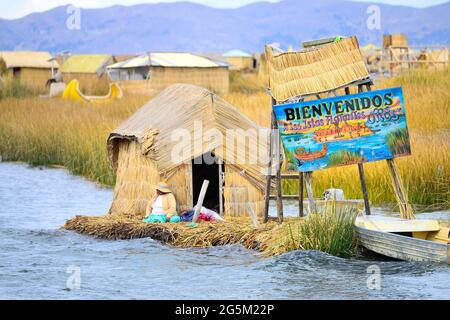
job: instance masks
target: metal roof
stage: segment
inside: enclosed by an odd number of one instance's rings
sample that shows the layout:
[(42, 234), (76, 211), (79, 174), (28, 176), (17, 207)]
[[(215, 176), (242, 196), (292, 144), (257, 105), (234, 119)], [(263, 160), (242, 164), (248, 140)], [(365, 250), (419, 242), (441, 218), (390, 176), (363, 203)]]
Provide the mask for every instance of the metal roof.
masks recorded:
[(252, 57), (252, 55), (243, 51), (235, 49), (236, 50), (231, 50), (223, 54), (224, 57)]
[(132, 68), (151, 66), (172, 67), (197, 67), (201, 68), (220, 67), (226, 67), (226, 64), (219, 63), (203, 57), (189, 53), (171, 52), (161, 52), (159, 53), (151, 53), (134, 58), (121, 62), (113, 64), (107, 67), (109, 69)]

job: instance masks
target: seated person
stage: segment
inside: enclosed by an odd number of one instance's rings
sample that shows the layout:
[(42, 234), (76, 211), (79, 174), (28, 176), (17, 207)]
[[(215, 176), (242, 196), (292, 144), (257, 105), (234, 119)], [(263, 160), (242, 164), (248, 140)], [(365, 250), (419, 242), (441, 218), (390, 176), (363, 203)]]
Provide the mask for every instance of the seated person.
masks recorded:
[(146, 209), (146, 215), (143, 221), (151, 223), (152, 222), (158, 222), (162, 223), (167, 222), (180, 222), (180, 218), (176, 212), (176, 201), (174, 196), (166, 183), (160, 183), (156, 189), (156, 194), (149, 202)]

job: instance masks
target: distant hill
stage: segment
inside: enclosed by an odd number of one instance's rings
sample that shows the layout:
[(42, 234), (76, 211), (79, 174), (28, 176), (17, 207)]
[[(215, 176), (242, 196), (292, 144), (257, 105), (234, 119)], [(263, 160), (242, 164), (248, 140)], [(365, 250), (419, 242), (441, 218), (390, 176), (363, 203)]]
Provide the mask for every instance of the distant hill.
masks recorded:
[(16, 20), (8, 20), (0, 19), (0, 50), (16, 50), (25, 49), (57, 52), (67, 50), (83, 53), (105, 52), (112, 53), (139, 53), (149, 51), (168, 51), (223, 52), (236, 48), (251, 52), (262, 51), (265, 43), (278, 42), (285, 47), (292, 45), (297, 48), (301, 41), (333, 35), (357, 35), (362, 43), (373, 43), (380, 44), (382, 33), (402, 32), (407, 34), (411, 44), (450, 44), (450, 2), (440, 5), (421, 9), (401, 6), (379, 5), (381, 9), (381, 30), (369, 30), (366, 25), (368, 3), (355, 2), (339, 0), (285, 0), (277, 3), (269, 3), (261, 2), (235, 9), (218, 9), (187, 2), (137, 5), (128, 7), (120, 6), (98, 9), (81, 9), (81, 30), (67, 30), (66, 23), (68, 16), (66, 7), (60, 7), (41, 13), (35, 13)]

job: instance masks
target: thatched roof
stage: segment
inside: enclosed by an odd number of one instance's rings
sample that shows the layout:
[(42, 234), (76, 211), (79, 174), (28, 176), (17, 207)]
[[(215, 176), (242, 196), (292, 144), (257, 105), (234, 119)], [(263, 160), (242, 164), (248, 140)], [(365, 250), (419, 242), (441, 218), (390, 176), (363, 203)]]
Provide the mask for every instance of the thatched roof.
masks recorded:
[(113, 61), (112, 56), (105, 54), (77, 54), (69, 57), (64, 63), (61, 68), (61, 73), (79, 73), (96, 74), (100, 75), (104, 72), (107, 65)]
[[(113, 167), (117, 169), (118, 149), (118, 142), (122, 139), (140, 142), (142, 153), (156, 162), (158, 170), (162, 177), (168, 177), (179, 166), (211, 150), (218, 157), (237, 168), (249, 181), (262, 190), (265, 183), (264, 174), (265, 168), (264, 159), (258, 158), (258, 151), (252, 152), (247, 145), (245, 149), (245, 161), (239, 161), (238, 152), (242, 150), (234, 139), (234, 148), (227, 148), (232, 144), (226, 141), (227, 130), (241, 129), (245, 131), (252, 129), (255, 134), (263, 133), (264, 138), (254, 141), (252, 147), (256, 147), (263, 155), (267, 155), (268, 139), (268, 131), (261, 127), (241, 113), (235, 108), (208, 90), (197, 86), (186, 84), (175, 84), (165, 90), (145, 105), (110, 134), (108, 141), (108, 150)], [(179, 139), (172, 141), (172, 134), (178, 129), (184, 129), (191, 145), (186, 147), (177, 159), (172, 159), (172, 153), (180, 143)], [(220, 133), (224, 139), (220, 141), (207, 141), (205, 136), (210, 129)], [(198, 128), (200, 123), (203, 133), (194, 132), (194, 128)]]
[[(50, 60), (53, 57), (47, 52), (23, 51), (5, 51), (0, 53), (0, 58), (4, 63), (7, 69), (16, 67), (48, 69), (52, 68), (52, 63)], [(59, 68), (58, 62), (54, 61), (53, 66), (55, 68)]]
[(297, 52), (288, 52), (277, 55), (274, 54), (273, 50), (270, 46), (266, 46), (266, 53), (269, 76), (270, 86), (273, 96), (277, 101), (282, 102), (294, 97), (313, 94), (317, 94), (342, 87), (356, 81), (368, 78), (369, 74), (359, 47), (358, 41), (356, 37), (349, 37), (336, 42)]

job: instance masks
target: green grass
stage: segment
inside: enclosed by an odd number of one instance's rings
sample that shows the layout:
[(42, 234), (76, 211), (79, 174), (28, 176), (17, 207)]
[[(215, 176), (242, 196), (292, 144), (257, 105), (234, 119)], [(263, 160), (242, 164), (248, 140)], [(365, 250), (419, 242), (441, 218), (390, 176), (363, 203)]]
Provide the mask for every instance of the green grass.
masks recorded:
[(0, 100), (7, 98), (21, 98), (29, 96), (37, 95), (38, 92), (34, 89), (28, 87), (21, 84), (17, 81), (5, 80), (0, 79)]
[(349, 208), (338, 208), (334, 205), (329, 205), (322, 210), (322, 212), (312, 213), (300, 221), (296, 220), (287, 220), (274, 236), (274, 240), (268, 243), (274, 247), (267, 250), (273, 254), (278, 254), (295, 250), (318, 250), (335, 256), (344, 257), (350, 257), (356, 254), (357, 245), (354, 230), (354, 222), (358, 213), (357, 211)]
[(354, 152), (349, 151), (345, 150), (339, 150), (336, 152), (331, 154), (327, 165), (331, 167), (336, 166), (338, 166), (346, 164), (354, 164), (359, 162), (363, 160), (363, 157)]
[(299, 241), (303, 249), (308, 250), (317, 250), (328, 253), (335, 256), (346, 257), (354, 256), (356, 252), (356, 242), (354, 234), (354, 222), (358, 212), (344, 209), (339, 210), (334, 205), (326, 207), (323, 212), (310, 214), (300, 226), (299, 235)]

